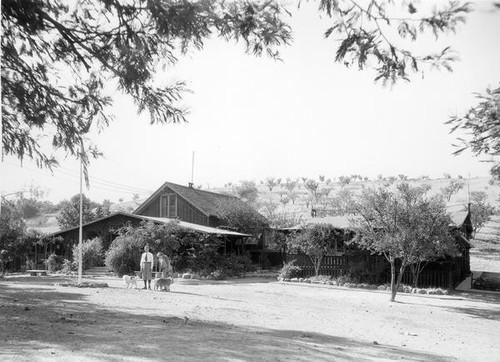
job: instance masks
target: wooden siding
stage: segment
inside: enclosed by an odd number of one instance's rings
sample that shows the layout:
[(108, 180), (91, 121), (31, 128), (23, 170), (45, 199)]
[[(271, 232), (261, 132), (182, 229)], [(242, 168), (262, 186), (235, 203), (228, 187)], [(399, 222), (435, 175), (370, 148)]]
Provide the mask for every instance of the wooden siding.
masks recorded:
[(161, 202), (162, 196), (169, 194), (176, 194), (177, 198), (177, 216), (179, 220), (196, 224), (208, 226), (212, 226), (209, 222), (209, 218), (194, 206), (186, 200), (169, 188), (165, 187), (159, 195), (153, 200), (149, 204), (140, 214), (141, 215), (153, 217), (167, 217), (161, 214)]

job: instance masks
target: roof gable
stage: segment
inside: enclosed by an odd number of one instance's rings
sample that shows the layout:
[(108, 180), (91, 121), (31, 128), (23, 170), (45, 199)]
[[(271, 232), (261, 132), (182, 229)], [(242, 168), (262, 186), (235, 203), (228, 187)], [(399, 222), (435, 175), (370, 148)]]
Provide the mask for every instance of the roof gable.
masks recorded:
[(229, 201), (243, 204), (247, 206), (243, 201), (233, 196), (225, 195), (184, 186), (169, 182), (165, 182), (161, 187), (135, 210), (134, 209), (133, 214), (139, 214), (151, 203), (163, 194), (165, 188), (168, 188), (183, 198), (201, 212), (208, 217), (213, 216), (220, 217), (221, 215), (219, 210), (221, 203)]

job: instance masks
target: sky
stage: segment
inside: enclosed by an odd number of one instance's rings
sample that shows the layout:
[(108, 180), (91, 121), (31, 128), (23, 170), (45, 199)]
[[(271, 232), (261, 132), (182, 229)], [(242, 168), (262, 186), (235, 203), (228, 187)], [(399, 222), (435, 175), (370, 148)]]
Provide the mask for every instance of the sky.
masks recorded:
[[(182, 104), (190, 110), (187, 124), (151, 125), (147, 114), (139, 114), (129, 98), (116, 92), (112, 93), (115, 105), (108, 111), (115, 116), (114, 122), (101, 132), (94, 132), (90, 138), (104, 154), (103, 158), (93, 161), (89, 169), (91, 180), (90, 189), (84, 191), (93, 201), (131, 199), (135, 193), (144, 198), (167, 181), (187, 185), (191, 180), (206, 189), (247, 180), (259, 181), (269, 177), (308, 177), (317, 179), (320, 174), (332, 179), (342, 175), (359, 174), (373, 178), (380, 174), (387, 176), (403, 174), (413, 177), (425, 175), (435, 178), (448, 174), (467, 177), (486, 176), (491, 165), (468, 153), (453, 156), (456, 134), (449, 135), (450, 126), (444, 124), (452, 114), (462, 114), (477, 102), (473, 94), (495, 86), (500, 82), (500, 11), (493, 11), (492, 1), (476, 3), (476, 9), (457, 33), (438, 38), (427, 37), (415, 46), (416, 50), (439, 49), (451, 44), (461, 59), (453, 65), (453, 72), (429, 71), (412, 76), (410, 83), (400, 82), (390, 88), (374, 82), (375, 74), (371, 69), (360, 71), (334, 62), (336, 43), (322, 36), (328, 25), (328, 19), (321, 18), (314, 2), (303, 2), (300, 9), (294, 9), (290, 19), (294, 40), (291, 46), (280, 48), (282, 61), (246, 54), (242, 45), (215, 39), (207, 41), (202, 51), (191, 50), (175, 67), (157, 75), (159, 83), (174, 79), (185, 80), (193, 93), (185, 94)], [(79, 163), (71, 158), (63, 159), (60, 167), (52, 172), (39, 169), (27, 159), (22, 164), (15, 157), (4, 157), (0, 167), (0, 191), (6, 196), (33, 185), (45, 191), (45, 198), (53, 202), (68, 199), (79, 192)]]

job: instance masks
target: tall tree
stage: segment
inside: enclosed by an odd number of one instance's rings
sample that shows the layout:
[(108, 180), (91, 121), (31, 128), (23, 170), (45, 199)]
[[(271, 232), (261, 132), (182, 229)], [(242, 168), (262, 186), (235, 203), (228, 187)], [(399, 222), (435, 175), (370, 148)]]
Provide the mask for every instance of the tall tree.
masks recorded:
[[(353, 198), (351, 208), (357, 217), (353, 220), (356, 235), (353, 241), (363, 248), (384, 255), (390, 264), (391, 270), (391, 301), (394, 301), (406, 267), (433, 255), (423, 254), (422, 247), (434, 243), (438, 244), (449, 238), (449, 218), (446, 214), (445, 203), (439, 195), (431, 197), (427, 196), (430, 187), (424, 185), (413, 187), (406, 183), (402, 183), (394, 189), (381, 187), (377, 189), (365, 188), (357, 198)], [(395, 270), (398, 261), (400, 271)]]
[(451, 180), (447, 186), (440, 189), (444, 197), (449, 201), (451, 200), (451, 197), (463, 188), (465, 184), (465, 182), (461, 180)]
[(261, 233), (264, 227), (268, 226), (268, 223), (265, 217), (260, 214), (248, 205), (237, 200), (226, 200), (218, 203), (217, 208), (223, 222), (222, 226), (243, 233), (254, 234)]
[(2, 212), (0, 215), (0, 273), (4, 273), (7, 264), (17, 255), (18, 249), (26, 235), (26, 226), (22, 218), (21, 212), (17, 209), (13, 203), (9, 202), (5, 202), (0, 197), (0, 202), (2, 202)]
[(336, 239), (341, 237), (341, 233), (328, 224), (314, 224), (312, 225), (308, 225), (304, 230), (293, 235), (289, 240), (289, 248), (302, 252), (308, 255), (314, 267), (315, 272), (315, 276), (318, 276), (323, 257), (333, 252), (335, 248)]
[[(80, 195), (78, 194), (70, 199), (64, 206), (57, 217), (58, 224), (63, 229), (75, 227), (79, 225), (80, 211)], [(92, 201), (83, 194), (83, 211), (82, 215), (83, 223), (85, 223), (104, 217), (110, 214), (109, 206), (110, 207), (109, 201), (105, 200), (102, 205)]]
[(470, 195), (470, 202), (471, 220), (473, 228), (473, 233), (472, 235), (474, 239), (477, 234), (491, 218), (495, 214), (496, 210), (488, 201), (488, 195), (483, 191), (473, 191)]

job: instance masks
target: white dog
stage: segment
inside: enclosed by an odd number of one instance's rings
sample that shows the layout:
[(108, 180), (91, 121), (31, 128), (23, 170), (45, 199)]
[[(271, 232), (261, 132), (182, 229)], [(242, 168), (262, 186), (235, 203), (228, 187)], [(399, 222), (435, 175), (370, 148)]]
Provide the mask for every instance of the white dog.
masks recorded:
[(122, 278), (126, 285), (126, 288), (137, 288), (137, 280), (135, 276), (124, 275)]

